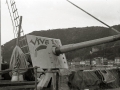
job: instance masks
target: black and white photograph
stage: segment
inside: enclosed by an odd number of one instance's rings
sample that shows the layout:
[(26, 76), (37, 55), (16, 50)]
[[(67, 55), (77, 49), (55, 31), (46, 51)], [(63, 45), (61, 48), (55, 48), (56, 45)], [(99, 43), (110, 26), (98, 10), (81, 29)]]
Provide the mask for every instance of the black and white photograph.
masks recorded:
[(0, 0), (0, 90), (120, 90), (120, 0)]

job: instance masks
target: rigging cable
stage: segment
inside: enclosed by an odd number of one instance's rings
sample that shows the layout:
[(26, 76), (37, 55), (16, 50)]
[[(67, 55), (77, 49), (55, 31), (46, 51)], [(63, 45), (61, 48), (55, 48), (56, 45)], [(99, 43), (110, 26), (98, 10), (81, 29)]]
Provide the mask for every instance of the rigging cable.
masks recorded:
[[(17, 11), (16, 10), (17, 10), (16, 8), (16, 4), (12, 9), (12, 7), (11, 5), (12, 11), (15, 9), (16, 9), (15, 12), (16, 12), (15, 16), (14, 18), (14, 13), (13, 13), (13, 17), (12, 18), (11, 12), (8, 1), (6, 0), (6, 1), (10, 15), (12, 23), (13, 28), (14, 38), (18, 37), (17, 36), (18, 29), (19, 23), (18, 24), (19, 20), (18, 22), (19, 18), (18, 20), (15, 18), (17, 14), (18, 18), (19, 16)], [(22, 27), (21, 25), (21, 30), (23, 30), (19, 33), (22, 33), (24, 37), (24, 32)], [(10, 4), (13, 4), (13, 2), (14, 1), (10, 0)], [(17, 26), (16, 24), (17, 22)], [(14, 20), (13, 21), (13, 19), (14, 19)], [(15, 20), (17, 21), (14, 21)]]
[(14, 24), (12, 17), (9, 6), (8, 1), (6, 0), (6, 1), (8, 8), (10, 15), (12, 23), (13, 29), (14, 37), (15, 39), (15, 31), (14, 33), (15, 29)]
[(69, 0), (65, 0), (67, 1), (76, 7), (81, 10), (95, 19), (108, 27), (119, 34), (120, 34), (120, 32), (112, 27), (108, 25), (94, 16), (81, 8), (70, 1)]

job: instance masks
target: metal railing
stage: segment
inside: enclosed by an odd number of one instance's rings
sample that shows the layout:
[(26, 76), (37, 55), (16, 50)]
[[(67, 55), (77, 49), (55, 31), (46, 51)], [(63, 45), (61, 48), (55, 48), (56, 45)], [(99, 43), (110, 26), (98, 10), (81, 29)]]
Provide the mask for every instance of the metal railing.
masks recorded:
[[(34, 76), (35, 74), (35, 90), (37, 90), (37, 82), (38, 84), (37, 77), (37, 73), (58, 73), (60, 71), (56, 70), (52, 71), (53, 70), (49, 71), (37, 71), (38, 68), (41, 68), (36, 66), (35, 67), (21, 68), (17, 69), (19, 68), (13, 69), (8, 69), (0, 71), (0, 75), (13, 71), (17, 72), (18, 74), (17, 74), (19, 78), (19, 74), (21, 74), (25, 73), (28, 69), (34, 69), (34, 74), (35, 72)], [(57, 83), (56, 84), (57, 86), (54, 86), (57, 88), (54, 90), (58, 90), (58, 87), (57, 89), (58, 85), (58, 81), (56, 80)], [(21, 70), (26, 70), (22, 72), (20, 72), (18, 71)], [(29, 88), (31, 86), (26, 87)], [(28, 80), (27, 82), (29, 82)], [(59, 76), (58, 75), (58, 77), (59, 77)], [(19, 79), (18, 80), (19, 82)], [(13, 86), (13, 88), (14, 88), (14, 87)]]

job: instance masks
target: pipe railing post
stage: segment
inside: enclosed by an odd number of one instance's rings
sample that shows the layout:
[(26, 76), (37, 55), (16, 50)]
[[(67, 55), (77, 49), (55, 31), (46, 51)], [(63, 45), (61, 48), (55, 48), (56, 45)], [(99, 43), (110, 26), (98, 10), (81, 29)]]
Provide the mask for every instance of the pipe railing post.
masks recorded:
[(56, 90), (59, 90), (60, 86), (59, 88), (60, 84), (60, 76), (58, 72), (56, 72)]
[(17, 72), (18, 82), (19, 80), (19, 72), (17, 67)]
[(37, 68), (39, 67), (35, 66), (34, 71), (35, 69), (35, 90), (37, 90)]

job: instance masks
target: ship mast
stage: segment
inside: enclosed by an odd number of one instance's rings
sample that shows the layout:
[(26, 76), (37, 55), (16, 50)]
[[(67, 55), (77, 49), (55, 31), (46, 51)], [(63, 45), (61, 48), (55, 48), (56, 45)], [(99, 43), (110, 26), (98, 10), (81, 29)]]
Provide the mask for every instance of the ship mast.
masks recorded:
[[(2, 59), (1, 54), (1, 30), (0, 31), (0, 72), (1, 70)], [(0, 21), (1, 19), (1, 13), (0, 15)], [(1, 29), (1, 24), (0, 23), (0, 27)], [(1, 0), (0, 3), (1, 5)], [(0, 77), (1, 79), (1, 75)]]
[[(1, 50), (1, 29), (0, 32), (0, 70), (1, 72), (1, 67), (2, 61)], [(1, 79), (1, 74), (0, 77)]]

